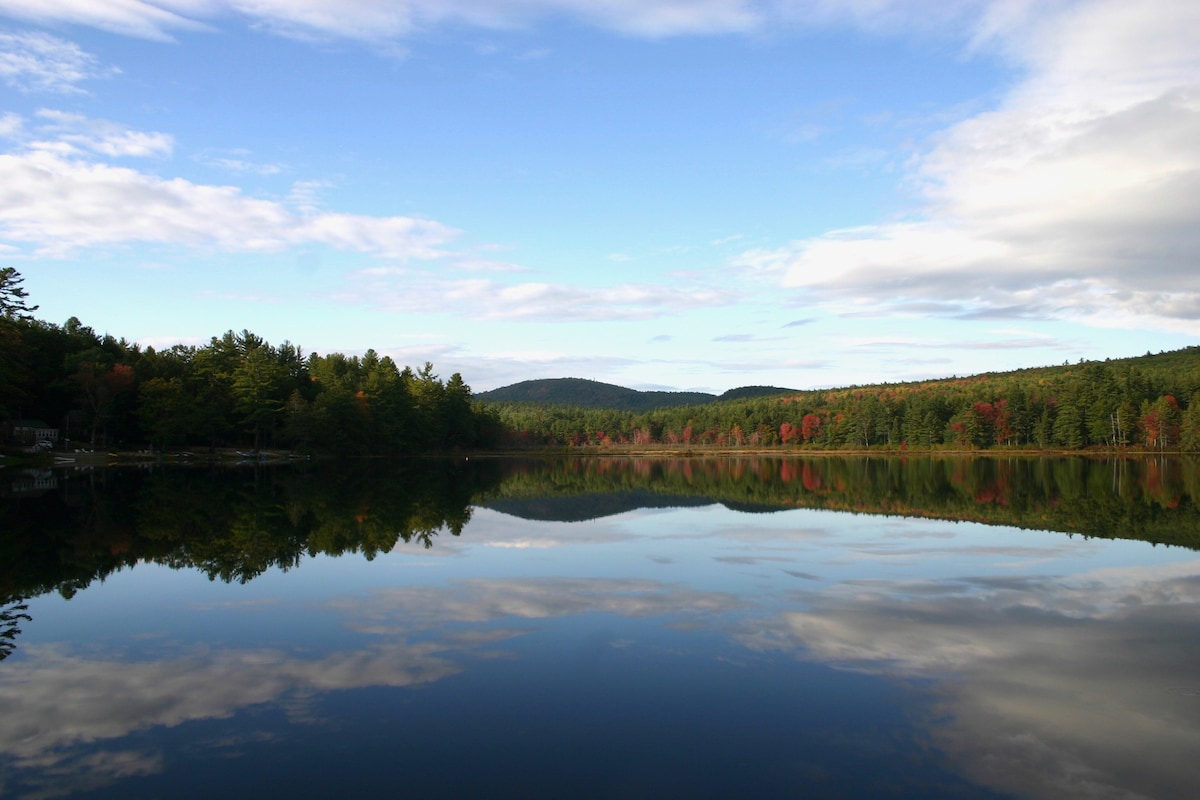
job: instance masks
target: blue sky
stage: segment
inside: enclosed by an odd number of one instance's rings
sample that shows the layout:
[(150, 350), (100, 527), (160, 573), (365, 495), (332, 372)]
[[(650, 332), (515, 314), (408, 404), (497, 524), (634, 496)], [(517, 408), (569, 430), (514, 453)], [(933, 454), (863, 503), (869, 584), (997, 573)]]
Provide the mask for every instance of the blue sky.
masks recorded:
[(247, 328), (276, 343), (287, 339), (311, 352), (385, 352), (404, 365), (432, 361), (443, 376), (458, 370), (477, 391), (537, 377), (585, 377), (636, 387), (719, 391), (751, 383), (807, 388), (974, 373), (1178, 348), (1200, 339), (1200, 5), (1186, 0), (1102, 2), (639, 0), (0, 0), (0, 263), (19, 269), (42, 318), (59, 323), (74, 315), (93, 328), (161, 348)]

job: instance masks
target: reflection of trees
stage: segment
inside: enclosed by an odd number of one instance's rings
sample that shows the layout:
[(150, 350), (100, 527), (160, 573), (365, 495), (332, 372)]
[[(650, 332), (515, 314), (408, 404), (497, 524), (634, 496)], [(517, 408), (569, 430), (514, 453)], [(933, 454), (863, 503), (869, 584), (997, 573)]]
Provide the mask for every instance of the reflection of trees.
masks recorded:
[(22, 632), (18, 626), (21, 621), (31, 621), (31, 617), (26, 613), (28, 609), (22, 598), (9, 598), (1, 603), (7, 607), (0, 609), (0, 662), (8, 657), (15, 649), (15, 639)]
[[(810, 508), (952, 519), (1200, 547), (1200, 460), (1173, 458), (1086, 459), (1070, 458), (761, 458), (658, 459), (586, 458), (361, 462), (230, 469), (105, 470), (62, 479), (57, 490), (37, 496), (9, 497), (0, 503), (0, 597), (28, 597), (54, 590), (67, 596), (116, 570), (143, 561), (202, 570), (209, 578), (245, 582), (270, 569), (293, 569), (307, 556), (360, 554), (369, 560), (405, 542), (430, 547), (444, 531), (456, 536), (470, 519), (471, 504), (481, 501), (515, 514), (535, 511), (538, 519), (581, 519), (635, 506), (683, 505), (701, 498), (744, 510)], [(580, 500), (578, 505), (540, 502), (546, 498)], [(604, 499), (620, 492), (618, 502)]]
[(430, 461), (385, 464), (376, 462), (227, 469), (172, 468), (156, 471), (110, 470), (62, 479), (58, 492), (0, 503), (0, 595), (33, 596), (55, 590), (67, 596), (116, 570), (144, 561), (200, 570), (213, 579), (246, 582), (273, 568), (287, 570), (298, 566), (306, 555), (360, 553), (369, 560), (401, 543), (417, 541), (429, 548), (443, 531), (457, 536), (469, 519), (472, 496), (498, 483), (495, 462)]
[(608, 492), (652, 492), (663, 497), (704, 497), (736, 509), (754, 510), (804, 508), (939, 518), (1181, 545), (1200, 549), (1200, 461), (1188, 458), (945, 458), (923, 457), (747, 457), (658, 459), (585, 457), (517, 461), (498, 490), (489, 495), (489, 505), (521, 514), (519, 501), (554, 496), (589, 498)]

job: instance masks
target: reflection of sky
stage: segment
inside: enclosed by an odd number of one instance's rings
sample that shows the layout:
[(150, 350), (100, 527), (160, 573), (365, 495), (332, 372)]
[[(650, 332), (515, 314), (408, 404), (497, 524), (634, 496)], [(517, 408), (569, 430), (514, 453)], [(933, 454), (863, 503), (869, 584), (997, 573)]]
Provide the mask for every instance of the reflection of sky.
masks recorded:
[(959, 581), (859, 582), (808, 595), (804, 610), (786, 611), (763, 626), (748, 626), (739, 638), (749, 649), (803, 652), (805, 658), (879, 675), (940, 679), (934, 713), (944, 720), (931, 728), (936, 742), (957, 759), (969, 777), (1004, 790), (1037, 797), (1182, 797), (1196, 782), (1195, 754), (1200, 751), (1200, 703), (1195, 702), (1197, 666), (1200, 662), (1200, 563), (1195, 561), (1159, 567), (1111, 568), (1059, 578), (984, 577)]
[[(364, 695), (395, 713), (378, 733), (393, 736), (407, 718), (458, 720), (482, 736), (506, 719), (542, 748), (572, 735), (569, 722), (607, 725), (633, 741), (643, 712), (650, 728), (693, 740), (694, 752), (707, 752), (722, 725), (752, 725), (735, 705), (759, 708), (758, 724), (775, 738), (742, 755), (785, 772), (784, 763), (833, 792), (857, 749), (882, 750), (880, 769), (899, 769), (918, 752), (937, 755), (920, 773), (948, 794), (970, 785), (1038, 797), (1163, 797), (1190, 784), (1200, 733), (1195, 666), (1200, 663), (1200, 561), (1190, 551), (969, 524), (798, 511), (745, 515), (716, 506), (636, 512), (579, 523), (532, 522), (479, 508), (460, 538), (442, 534), (429, 551), (410, 543), (369, 563), (359, 556), (311, 559), (288, 573), (273, 571), (245, 585), (217, 584), (198, 574), (142, 565), (66, 600), (34, 598), (19, 648), (0, 668), (0, 764), (22, 796), (49, 796), (175, 774), (194, 730), (222, 723), (220, 755), (287, 751), (300, 730), (366, 730), (353, 699)], [(790, 763), (783, 751), (819, 747), (833, 748), (819, 759)], [(871, 710), (852, 699), (871, 694)]]

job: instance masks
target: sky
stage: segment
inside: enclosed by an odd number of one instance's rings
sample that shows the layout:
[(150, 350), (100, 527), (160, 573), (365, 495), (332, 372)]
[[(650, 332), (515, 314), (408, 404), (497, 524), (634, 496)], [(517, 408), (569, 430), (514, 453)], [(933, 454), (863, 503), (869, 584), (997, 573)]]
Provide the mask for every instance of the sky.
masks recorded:
[(159, 349), (244, 330), (317, 353), (378, 351), (410, 366), (430, 361), (443, 377), (459, 371), (476, 392), (535, 378), (581, 377), (637, 388), (712, 391), (757, 384), (803, 389), (922, 379), (1172, 350), (1200, 340), (1200, 3), (1184, 0), (444, 0), (0, 0), (0, 265), (17, 268), (41, 319), (61, 324), (73, 315), (94, 329)]

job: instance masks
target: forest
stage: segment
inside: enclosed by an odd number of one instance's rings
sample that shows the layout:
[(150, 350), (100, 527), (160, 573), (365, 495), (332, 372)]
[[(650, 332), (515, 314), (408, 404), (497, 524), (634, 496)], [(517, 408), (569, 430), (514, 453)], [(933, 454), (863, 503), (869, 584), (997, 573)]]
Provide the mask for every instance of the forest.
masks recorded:
[(572, 446), (763, 447), (808, 450), (910, 449), (937, 450), (1132, 448), (1200, 452), (1200, 346), (1154, 355), (929, 381), (806, 391), (660, 409), (642, 413), (535, 403), (491, 403), (505, 428), (508, 445), (516, 447)]
[(247, 330), (215, 336), (204, 347), (177, 345), (160, 351), (96, 332), (73, 316), (62, 326), (35, 319), (17, 273), (10, 267), (0, 271), (0, 422), (36, 420), (59, 430), (72, 447), (116, 449), (275, 448), (350, 456), (388, 455), (485, 447), (499, 441), (499, 424), (494, 414), (473, 405), (471, 389), (457, 372), (443, 382), (428, 362), (414, 371), (370, 350), (361, 356), (307, 354), (288, 341), (276, 346)]

